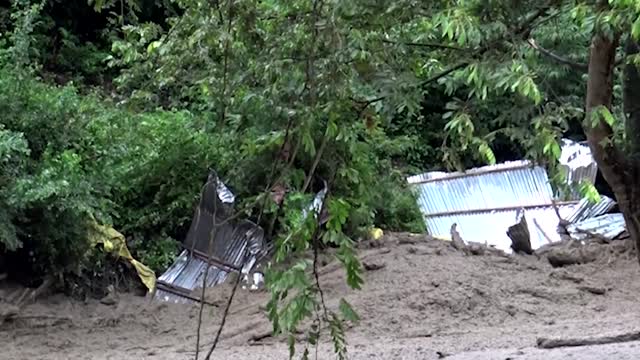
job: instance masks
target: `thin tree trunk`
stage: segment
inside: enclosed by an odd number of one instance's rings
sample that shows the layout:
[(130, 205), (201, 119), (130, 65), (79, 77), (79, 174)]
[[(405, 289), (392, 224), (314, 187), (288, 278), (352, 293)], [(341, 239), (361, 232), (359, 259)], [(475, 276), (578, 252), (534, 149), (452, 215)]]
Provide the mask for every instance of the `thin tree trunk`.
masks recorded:
[[(626, 158), (627, 162), (626, 171), (627, 176), (625, 193), (627, 196), (621, 204), (621, 210), (623, 213), (628, 231), (632, 240), (635, 241), (638, 258), (640, 261), (640, 157), (640, 73), (636, 64), (632, 62), (625, 65), (623, 81), (623, 102), (625, 117), (625, 129), (628, 151)], [(640, 51), (640, 45), (630, 37), (629, 37), (625, 45), (625, 56), (637, 55)]]

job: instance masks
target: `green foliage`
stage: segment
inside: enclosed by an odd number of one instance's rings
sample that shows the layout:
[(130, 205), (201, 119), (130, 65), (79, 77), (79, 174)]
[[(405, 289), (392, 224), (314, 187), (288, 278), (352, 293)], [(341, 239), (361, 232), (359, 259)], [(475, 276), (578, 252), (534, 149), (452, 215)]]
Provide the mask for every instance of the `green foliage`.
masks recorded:
[[(165, 234), (183, 235), (180, 229), (188, 223), (203, 180), (214, 158), (223, 171), (225, 156), (216, 156), (224, 149), (227, 139), (211, 137), (198, 130), (200, 121), (189, 113), (161, 112), (139, 115), (117, 110), (93, 97), (82, 97), (71, 87), (55, 88), (20, 78), (4, 70), (0, 84), (0, 108), (4, 113), (6, 130), (2, 130), (2, 164), (3, 170), (1, 198), (13, 215), (8, 223), (2, 222), (4, 233), (15, 233), (10, 224), (19, 224), (22, 236), (7, 236), (13, 248), (21, 242), (15, 240), (28, 239), (30, 247), (41, 248), (38, 260), (42, 270), (72, 262), (87, 250), (84, 226), (90, 214), (111, 223), (130, 237), (146, 243), (140, 246), (140, 256), (150, 261), (153, 269), (162, 269), (168, 265), (176, 249)], [(43, 222), (31, 223), (36, 213), (43, 217)], [(58, 225), (63, 221), (70, 222), (69, 229)], [(69, 258), (64, 261), (52, 253)]]
[(163, 272), (172, 264), (175, 259), (179, 249), (179, 243), (174, 239), (167, 236), (157, 236), (149, 239), (139, 238), (134, 238), (130, 243), (130, 250), (136, 253), (139, 261), (159, 273)]
[(600, 195), (596, 188), (595, 187), (590, 181), (584, 180), (579, 184), (579, 190), (582, 196), (592, 203), (598, 203), (600, 200)]
[(12, 251), (23, 245), (17, 235), (17, 230), (12, 221), (16, 211), (9, 207), (8, 198), (10, 194), (7, 190), (13, 186), (17, 176), (22, 171), (25, 157), (29, 155), (29, 150), (28, 145), (22, 134), (5, 130), (0, 125), (0, 245), (2, 245), (8, 250)]

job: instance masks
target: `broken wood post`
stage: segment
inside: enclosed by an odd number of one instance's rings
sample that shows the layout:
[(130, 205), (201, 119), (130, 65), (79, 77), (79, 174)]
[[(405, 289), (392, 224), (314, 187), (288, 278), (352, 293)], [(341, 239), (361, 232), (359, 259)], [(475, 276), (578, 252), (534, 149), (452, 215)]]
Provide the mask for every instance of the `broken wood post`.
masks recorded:
[(457, 223), (453, 223), (450, 230), (452, 245), (456, 250), (462, 251), (465, 255), (469, 253), (469, 248), (468, 250), (467, 246), (457, 230)]
[(513, 225), (508, 228), (507, 233), (512, 242), (511, 247), (515, 253), (523, 252), (527, 254), (533, 254), (530, 238), (530, 233), (528, 228), (524, 209), (519, 209), (516, 216), (517, 223)]

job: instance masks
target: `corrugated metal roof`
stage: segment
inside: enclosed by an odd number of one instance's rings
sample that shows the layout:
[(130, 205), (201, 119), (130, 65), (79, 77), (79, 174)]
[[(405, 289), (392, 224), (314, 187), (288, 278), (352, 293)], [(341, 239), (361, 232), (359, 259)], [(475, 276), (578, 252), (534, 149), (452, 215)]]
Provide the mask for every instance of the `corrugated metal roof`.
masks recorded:
[[(500, 211), (485, 211), (444, 216), (438, 216), (425, 219), (429, 233), (435, 236), (449, 236), (450, 227), (454, 223), (458, 223), (458, 231), (464, 240), (490, 244), (505, 251), (510, 252), (511, 240), (506, 233), (507, 229), (518, 221), (516, 214), (518, 210), (504, 210)], [(555, 210), (551, 207), (526, 208), (525, 215), (531, 239), (531, 243), (533, 250), (550, 242), (560, 241), (560, 236), (557, 232), (558, 220)], [(572, 211), (572, 205), (559, 206), (560, 215)]]
[[(206, 270), (206, 261), (196, 257), (190, 257), (188, 249), (183, 251), (172, 266), (164, 273), (158, 279), (160, 283), (156, 292), (155, 298), (163, 301), (179, 303), (186, 303), (194, 301), (184, 295), (190, 295), (197, 288), (202, 286), (204, 274)], [(228, 273), (220, 268), (212, 265), (207, 276), (207, 288), (221, 283), (225, 281)], [(181, 295), (169, 291), (173, 286), (179, 291), (183, 290), (185, 293)], [(161, 286), (165, 284), (170, 284), (170, 287)]]
[(575, 223), (604, 214), (611, 210), (617, 203), (612, 199), (603, 195), (600, 196), (600, 201), (596, 203), (591, 202), (586, 198), (581, 200), (572, 213), (563, 219), (571, 223)]
[[(485, 242), (506, 251), (510, 251), (511, 241), (506, 233), (507, 229), (518, 221), (516, 213), (519, 209), (523, 209), (531, 237), (531, 246), (535, 249), (551, 241), (559, 241), (560, 237), (556, 230), (560, 220), (552, 205), (554, 197), (546, 170), (539, 166), (534, 166), (528, 161), (522, 160), (487, 166), (454, 173), (431, 172), (410, 177), (406, 179), (415, 191), (429, 233), (436, 236), (448, 236), (452, 224), (457, 223), (459, 232), (465, 241)], [(572, 171), (571, 180), (581, 179), (584, 175), (595, 181), (595, 173), (591, 166), (595, 163), (586, 146), (569, 142), (564, 142), (562, 163)], [(563, 203), (557, 207), (562, 218), (571, 215), (576, 205)], [(583, 170), (588, 159), (591, 163), (585, 167), (590, 168), (587, 172)]]
[(485, 167), (483, 172), (476, 171), (460, 176), (449, 176), (445, 178), (433, 178), (425, 182), (420, 183), (416, 188), (421, 209), (426, 217), (438, 213), (457, 211), (467, 211), (500, 208), (550, 204), (552, 199), (552, 191), (545, 170), (539, 167), (523, 167), (519, 165), (508, 168), (501, 166), (491, 166)]
[(594, 236), (609, 240), (612, 240), (621, 234), (625, 231), (625, 223), (623, 215), (620, 213), (613, 213), (590, 218), (571, 225), (567, 226), (567, 230), (573, 239), (582, 240)]

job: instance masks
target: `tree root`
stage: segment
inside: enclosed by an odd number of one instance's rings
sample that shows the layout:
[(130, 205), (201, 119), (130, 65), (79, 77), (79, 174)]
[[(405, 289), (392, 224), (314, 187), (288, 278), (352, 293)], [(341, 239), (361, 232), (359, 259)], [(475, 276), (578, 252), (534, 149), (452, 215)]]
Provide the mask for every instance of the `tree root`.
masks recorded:
[(13, 296), (10, 302), (9, 306), (5, 306), (0, 313), (0, 324), (3, 324), (6, 320), (14, 318), (19, 316), (19, 313), (23, 306), (28, 302), (33, 301), (47, 291), (54, 283), (53, 277), (47, 277), (41, 285), (37, 288), (33, 290), (25, 289), (18, 295)]
[(537, 347), (543, 349), (550, 349), (564, 347), (571, 347), (595, 345), (601, 345), (636, 341), (640, 341), (640, 332), (633, 332), (614, 336), (597, 337), (593, 338), (556, 339), (540, 338), (537, 339)]

